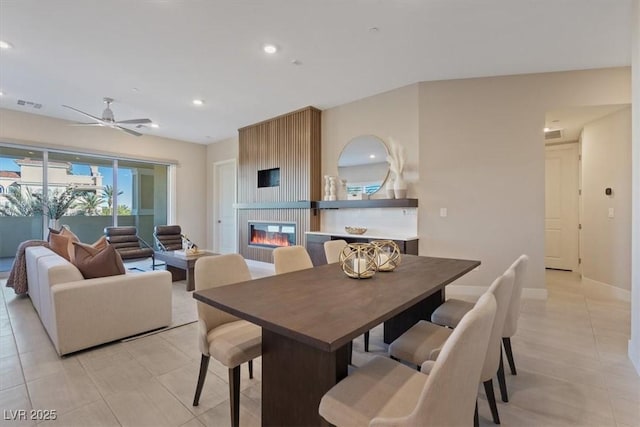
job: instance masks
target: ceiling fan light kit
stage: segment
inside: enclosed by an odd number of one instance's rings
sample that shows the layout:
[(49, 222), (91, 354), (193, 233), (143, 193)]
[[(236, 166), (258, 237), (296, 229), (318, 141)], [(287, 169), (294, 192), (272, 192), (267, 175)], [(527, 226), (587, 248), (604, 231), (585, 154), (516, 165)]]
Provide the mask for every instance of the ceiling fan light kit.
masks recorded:
[(136, 127), (143, 127), (140, 125), (151, 124), (152, 122), (149, 118), (138, 119), (133, 119), (117, 121), (115, 120), (113, 112), (110, 108), (110, 106), (114, 99), (106, 96), (103, 100), (107, 105), (107, 106), (103, 112), (101, 117), (97, 117), (73, 107), (64, 104), (63, 107), (70, 109), (95, 121), (96, 122), (84, 123), (76, 123), (72, 126), (102, 126), (120, 130), (134, 136), (141, 136), (142, 134), (138, 132), (122, 126), (123, 125), (139, 125)]

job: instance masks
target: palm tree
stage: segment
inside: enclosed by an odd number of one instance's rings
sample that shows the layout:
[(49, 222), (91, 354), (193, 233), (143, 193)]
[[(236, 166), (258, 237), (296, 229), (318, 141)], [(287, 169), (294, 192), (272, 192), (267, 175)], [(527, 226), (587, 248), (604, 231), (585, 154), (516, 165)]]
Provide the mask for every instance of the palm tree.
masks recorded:
[(7, 188), (7, 192), (3, 196), (7, 199), (7, 203), (0, 207), (0, 216), (32, 216), (43, 212), (41, 206), (37, 206), (38, 202), (32, 194), (30, 189), (27, 187), (24, 193), (19, 185), (12, 185)]
[[(114, 191), (112, 186), (110, 185), (105, 185), (103, 190), (102, 191), (102, 197), (107, 203), (109, 215), (112, 211), (113, 199), (113, 193)], [(123, 194), (123, 190), (121, 190), (117, 192), (118, 196)]]
[(104, 201), (104, 199), (96, 194), (97, 193), (87, 192), (83, 196), (78, 202), (77, 207), (83, 211), (88, 215), (98, 215), (98, 209)]

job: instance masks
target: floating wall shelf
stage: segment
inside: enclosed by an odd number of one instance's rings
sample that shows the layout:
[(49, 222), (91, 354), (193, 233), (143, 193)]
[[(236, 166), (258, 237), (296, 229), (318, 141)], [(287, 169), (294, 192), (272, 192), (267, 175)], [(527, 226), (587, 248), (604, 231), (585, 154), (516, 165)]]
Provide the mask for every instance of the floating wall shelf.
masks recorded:
[(257, 209), (321, 209), (372, 208), (409, 208), (418, 207), (418, 199), (372, 199), (368, 200), (348, 200), (326, 201), (302, 201), (280, 202), (248, 203), (238, 203), (234, 205), (234, 208), (242, 210)]
[(316, 202), (316, 207), (320, 209), (360, 208), (407, 208), (418, 207), (418, 199), (370, 199), (368, 200), (348, 200), (326, 201), (320, 201)]

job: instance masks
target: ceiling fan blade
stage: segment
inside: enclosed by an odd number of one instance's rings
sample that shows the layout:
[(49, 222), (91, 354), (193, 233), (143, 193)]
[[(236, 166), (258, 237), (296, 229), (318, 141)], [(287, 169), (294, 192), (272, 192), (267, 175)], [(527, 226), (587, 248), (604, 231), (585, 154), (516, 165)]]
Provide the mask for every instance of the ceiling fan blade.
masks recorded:
[(150, 119), (146, 118), (144, 119), (133, 119), (129, 120), (117, 121), (116, 124), (148, 124), (153, 122)]
[(135, 136), (142, 136), (142, 134), (138, 132), (132, 130), (119, 126), (116, 125), (115, 127), (118, 129)]
[(103, 120), (102, 119), (84, 112), (73, 107), (66, 105), (61, 105), (64, 107), (70, 109), (79, 113), (83, 115), (99, 122), (103, 122)]
[(101, 123), (73, 123), (69, 126), (105, 126)]

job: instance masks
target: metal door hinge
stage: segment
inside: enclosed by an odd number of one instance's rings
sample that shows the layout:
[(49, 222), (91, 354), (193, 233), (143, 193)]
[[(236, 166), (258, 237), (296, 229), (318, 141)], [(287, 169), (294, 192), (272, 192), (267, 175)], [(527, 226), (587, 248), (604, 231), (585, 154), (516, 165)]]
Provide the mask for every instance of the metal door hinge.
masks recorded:
[(578, 259), (578, 264), (580, 265), (582, 261), (581, 262), (581, 258)]
[(578, 229), (581, 230), (582, 229), (582, 225), (580, 224), (578, 224)]

